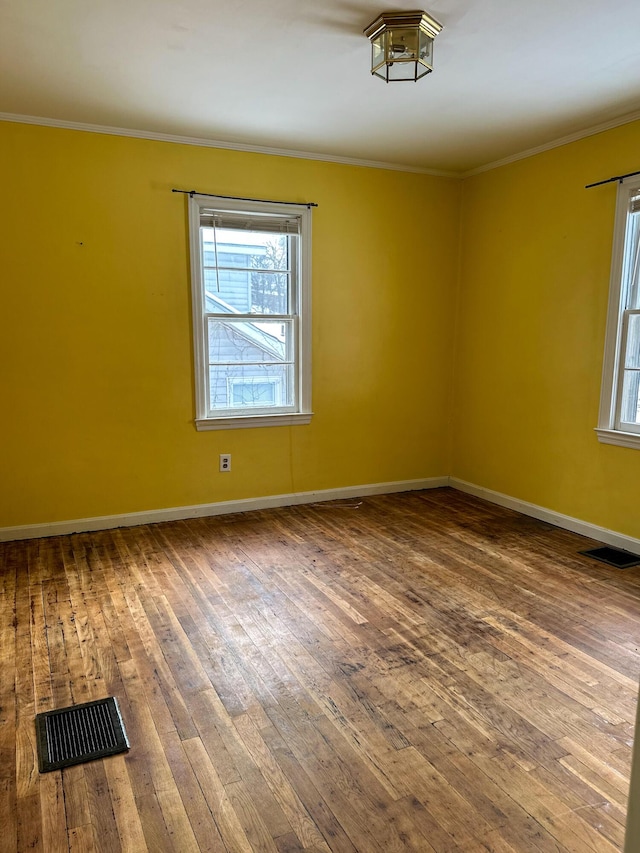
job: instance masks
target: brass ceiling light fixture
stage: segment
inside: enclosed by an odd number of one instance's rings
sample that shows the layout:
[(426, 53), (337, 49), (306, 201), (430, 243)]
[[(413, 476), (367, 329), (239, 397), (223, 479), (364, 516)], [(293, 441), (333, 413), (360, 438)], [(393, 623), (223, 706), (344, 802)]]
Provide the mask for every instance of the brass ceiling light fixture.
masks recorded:
[(416, 81), (433, 70), (433, 43), (436, 36), (442, 29), (442, 25), (427, 13), (420, 10), (401, 12), (383, 12), (363, 31), (371, 42), (372, 50), (371, 73), (387, 82), (403, 80)]

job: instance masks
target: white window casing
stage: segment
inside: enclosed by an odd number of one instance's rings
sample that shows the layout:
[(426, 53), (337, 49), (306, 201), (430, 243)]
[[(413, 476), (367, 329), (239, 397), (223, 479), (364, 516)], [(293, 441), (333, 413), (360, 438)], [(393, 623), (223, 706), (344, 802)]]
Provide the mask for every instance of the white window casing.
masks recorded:
[(622, 181), (618, 186), (608, 310), (599, 419), (596, 431), (600, 442), (640, 449), (640, 178), (636, 176)]
[(311, 420), (311, 212), (308, 205), (220, 199), (194, 194), (189, 198), (189, 213), (196, 410), (195, 425), (200, 430), (306, 424)]

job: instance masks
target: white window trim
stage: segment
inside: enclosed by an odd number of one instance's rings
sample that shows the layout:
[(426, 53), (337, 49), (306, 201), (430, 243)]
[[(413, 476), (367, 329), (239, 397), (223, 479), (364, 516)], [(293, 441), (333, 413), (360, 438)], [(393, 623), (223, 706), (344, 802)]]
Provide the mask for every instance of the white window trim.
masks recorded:
[[(311, 209), (306, 205), (297, 205), (222, 199), (216, 205), (216, 198), (195, 194), (189, 197), (189, 216), (193, 327), (196, 411), (195, 424), (197, 431), (245, 428), (300, 425), (309, 424), (313, 414), (311, 408)], [(217, 208), (231, 211), (264, 212), (287, 215), (294, 214), (301, 217), (299, 241), (300, 245), (299, 268), (296, 291), (292, 296), (297, 317), (297, 338), (294, 344), (298, 367), (297, 410), (277, 413), (244, 413), (236, 415), (210, 415), (208, 408), (206, 346), (204, 316), (204, 297), (202, 259), (200, 235), (200, 215), (202, 209)]]
[(619, 182), (615, 217), (610, 284), (599, 416), (598, 425), (595, 430), (599, 441), (602, 443), (630, 448), (640, 448), (640, 433), (621, 430), (617, 424), (617, 410), (621, 379), (620, 358), (624, 319), (624, 306), (622, 306), (625, 259), (625, 243), (627, 222), (631, 198), (640, 194), (640, 178), (635, 177)]

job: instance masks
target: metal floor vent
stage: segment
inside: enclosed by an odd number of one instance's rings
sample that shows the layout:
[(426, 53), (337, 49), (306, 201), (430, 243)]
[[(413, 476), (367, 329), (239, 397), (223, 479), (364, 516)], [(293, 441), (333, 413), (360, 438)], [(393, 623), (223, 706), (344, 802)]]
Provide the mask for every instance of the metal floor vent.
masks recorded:
[(37, 715), (35, 720), (39, 763), (39, 771), (43, 773), (116, 754), (129, 749), (129, 743), (124, 727), (117, 701), (114, 697), (104, 699), (46, 712)]
[(624, 550), (606, 546), (580, 552), (580, 553), (605, 563), (621, 569), (629, 568), (635, 566), (640, 565), (640, 556)]

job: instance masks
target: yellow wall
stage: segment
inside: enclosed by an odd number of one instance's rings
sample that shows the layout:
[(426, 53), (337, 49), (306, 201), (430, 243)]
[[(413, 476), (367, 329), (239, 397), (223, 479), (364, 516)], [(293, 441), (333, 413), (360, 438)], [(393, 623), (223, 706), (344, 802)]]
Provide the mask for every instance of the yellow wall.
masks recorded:
[[(460, 182), (419, 175), (101, 135), (2, 122), (0, 126), (1, 199), (0, 426), (0, 527), (123, 513), (317, 489), (445, 475), (449, 472), (450, 371), (459, 221)], [(194, 413), (185, 197), (170, 193), (172, 187), (255, 197), (319, 202), (313, 218), (313, 422), (308, 426), (198, 433), (193, 426)], [(218, 473), (218, 453), (233, 454), (233, 472)], [(428, 250), (429, 266), (419, 263), (419, 250)]]
[[(0, 342), (0, 528), (336, 487), (454, 474), (460, 479), (640, 538), (640, 518), (633, 501), (640, 474), (640, 452), (599, 444), (594, 433), (599, 400), (616, 184), (586, 191), (584, 184), (639, 167), (640, 121), (461, 181), (389, 171), (0, 122), (0, 160), (3, 164)], [(313, 281), (313, 419), (311, 426), (198, 433), (193, 426), (192, 363), (185, 198), (169, 191), (175, 186), (234, 195), (319, 202), (314, 214)], [(218, 473), (218, 453), (233, 453), (232, 474)], [(430, 262), (420, 264), (418, 252), (426, 250)]]
[(456, 331), (453, 474), (461, 479), (639, 538), (640, 522), (636, 499), (640, 472), (640, 452), (599, 443), (593, 430), (597, 423), (609, 280), (616, 183), (585, 191), (586, 184), (640, 168), (640, 123), (636, 122), (467, 179), (463, 186), (462, 246), (458, 319)]

